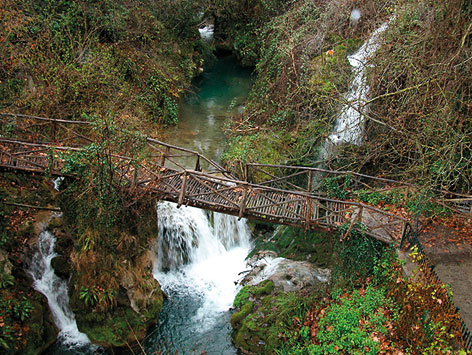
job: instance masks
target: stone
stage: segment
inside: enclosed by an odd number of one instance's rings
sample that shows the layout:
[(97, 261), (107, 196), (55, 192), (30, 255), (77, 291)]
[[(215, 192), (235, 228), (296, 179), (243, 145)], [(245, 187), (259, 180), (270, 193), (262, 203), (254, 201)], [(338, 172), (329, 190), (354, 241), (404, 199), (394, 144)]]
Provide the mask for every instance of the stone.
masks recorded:
[(5, 251), (0, 249), (0, 273), (6, 274), (7, 275), (11, 275), (12, 270), (13, 266), (9, 260), (8, 257), (8, 253)]
[(330, 269), (317, 268), (314, 264), (304, 261), (294, 261), (286, 258), (274, 257), (276, 253), (264, 251), (251, 258), (253, 270), (247, 274), (241, 282), (244, 285), (256, 285), (266, 280), (272, 280), (275, 286), (283, 289), (284, 292), (298, 291), (307, 287), (319, 287), (328, 283), (330, 279)]
[(64, 256), (60, 255), (58, 255), (51, 260), (51, 265), (58, 276), (64, 279), (68, 279), (70, 275), (70, 265), (68, 260), (69, 259)]

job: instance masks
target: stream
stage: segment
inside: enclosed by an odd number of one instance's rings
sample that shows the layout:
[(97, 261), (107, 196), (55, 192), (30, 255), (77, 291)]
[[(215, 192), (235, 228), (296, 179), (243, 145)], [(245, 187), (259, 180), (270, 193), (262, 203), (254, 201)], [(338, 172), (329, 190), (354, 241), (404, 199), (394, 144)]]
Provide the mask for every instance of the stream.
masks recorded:
[[(144, 345), (146, 353), (179, 354), (237, 354), (231, 341), (230, 308), (238, 290), (234, 282), (240, 278), (239, 273), (245, 269), (245, 259), (250, 250), (250, 232), (245, 220), (239, 221), (234, 217), (187, 207), (177, 208), (175, 204), (161, 201), (157, 207), (159, 230), (154, 271), (154, 275), (161, 285), (168, 298), (159, 317), (159, 323), (151, 333)], [(242, 105), (251, 86), (251, 71), (240, 67), (233, 57), (219, 59), (195, 81), (196, 92), (186, 97), (180, 104), (179, 124), (168, 131), (167, 142), (195, 150), (214, 160), (218, 161), (224, 147), (223, 127), (226, 119), (234, 113), (243, 109)], [(181, 162), (191, 169), (192, 161)]]

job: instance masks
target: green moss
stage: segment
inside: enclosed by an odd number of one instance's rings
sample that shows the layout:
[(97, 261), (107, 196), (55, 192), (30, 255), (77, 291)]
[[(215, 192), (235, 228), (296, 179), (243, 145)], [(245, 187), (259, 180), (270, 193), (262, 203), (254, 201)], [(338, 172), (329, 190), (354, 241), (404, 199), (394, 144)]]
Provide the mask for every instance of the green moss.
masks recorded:
[(264, 281), (258, 285), (256, 285), (253, 291), (254, 295), (258, 297), (271, 294), (275, 286), (272, 280), (266, 280)]
[(250, 291), (252, 287), (253, 286), (247, 285), (245, 285), (238, 293), (235, 298), (233, 304), (234, 307), (239, 308), (240, 308), (245, 304), (249, 297)]
[(316, 230), (306, 231), (302, 229), (289, 226), (280, 226), (269, 239), (264, 235), (257, 238), (255, 242), (255, 246), (248, 257), (250, 257), (262, 250), (270, 250), (276, 252), (279, 256), (292, 259), (293, 260), (302, 261), (306, 260), (320, 267), (327, 267), (331, 265), (333, 261), (333, 243), (336, 243), (336, 239), (333, 234), (325, 231), (318, 231)]
[(245, 302), (240, 311), (233, 314), (230, 321), (233, 328), (238, 328), (243, 320), (249, 315), (252, 310), (253, 306), (253, 302), (247, 301), (249, 302)]
[(139, 340), (144, 337), (148, 328), (151, 324), (151, 320), (155, 323), (163, 303), (159, 303), (149, 311), (144, 317), (128, 308), (118, 308), (110, 312), (96, 312), (76, 314), (79, 330), (85, 333), (93, 343), (108, 347), (109, 346), (121, 347), (129, 343), (136, 342), (135, 333)]
[(231, 324), (234, 330), (232, 336), (237, 347), (246, 351), (259, 354), (273, 354), (281, 345), (284, 334), (291, 331), (294, 324), (293, 319), (295, 317), (302, 319), (303, 315), (312, 305), (316, 296), (316, 291), (309, 295), (300, 295), (296, 293), (286, 293), (276, 290), (272, 281), (265, 281), (259, 285), (246, 287), (248, 291), (244, 291), (238, 295), (241, 300), (243, 295), (249, 295), (252, 297), (242, 305), (239, 311), (233, 314), (231, 320)]

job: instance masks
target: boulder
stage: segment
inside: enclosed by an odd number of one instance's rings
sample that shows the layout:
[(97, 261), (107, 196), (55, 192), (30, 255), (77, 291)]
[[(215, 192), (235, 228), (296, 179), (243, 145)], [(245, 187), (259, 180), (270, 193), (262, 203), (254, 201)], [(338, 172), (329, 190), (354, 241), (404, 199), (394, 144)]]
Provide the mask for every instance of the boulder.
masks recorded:
[(330, 278), (330, 269), (317, 268), (314, 264), (304, 261), (294, 261), (289, 259), (278, 257), (272, 252), (263, 251), (249, 260), (252, 269), (244, 278), (240, 283), (244, 285), (256, 285), (266, 280), (270, 280), (274, 282), (275, 287), (281, 288), (286, 292), (296, 291), (308, 287), (316, 287), (321, 286), (329, 282)]
[(60, 255), (58, 255), (51, 260), (51, 265), (55, 272), (58, 276), (64, 279), (68, 279), (70, 275), (70, 270), (71, 272), (69, 261), (67, 257)]
[(12, 270), (13, 266), (11, 262), (9, 261), (8, 257), (8, 253), (3, 250), (0, 249), (0, 273), (2, 273), (6, 275), (11, 275)]

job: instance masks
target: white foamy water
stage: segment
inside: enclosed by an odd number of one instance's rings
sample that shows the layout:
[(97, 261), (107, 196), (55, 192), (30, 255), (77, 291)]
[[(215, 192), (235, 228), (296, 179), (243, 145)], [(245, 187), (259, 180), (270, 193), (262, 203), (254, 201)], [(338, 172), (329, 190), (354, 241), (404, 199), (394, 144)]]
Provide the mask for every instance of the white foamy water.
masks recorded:
[(199, 28), (199, 32), (202, 39), (206, 41), (210, 42), (213, 40), (214, 32), (214, 25), (210, 24), (202, 28)]
[(48, 231), (44, 231), (39, 235), (37, 244), (38, 249), (34, 256), (29, 267), (29, 271), (34, 281), (33, 285), (34, 289), (42, 293), (47, 298), (49, 307), (56, 325), (60, 330), (58, 338), (64, 345), (72, 347), (77, 347), (90, 344), (88, 337), (83, 333), (79, 332), (73, 312), (70, 310), (67, 283), (66, 281), (59, 278), (55, 273), (51, 265), (52, 259), (58, 255), (53, 251), (56, 240), (54, 235)]
[(329, 141), (334, 144), (345, 143), (360, 144), (362, 140), (362, 136), (364, 125), (363, 111), (365, 110), (364, 104), (368, 100), (370, 88), (367, 83), (366, 70), (369, 66), (368, 59), (376, 52), (380, 45), (380, 40), (381, 35), (388, 27), (388, 21), (373, 32), (371, 36), (360, 48), (356, 53), (348, 56), (348, 60), (354, 71), (354, 76), (350, 84), (349, 90), (345, 97), (346, 103), (343, 108), (335, 123), (334, 131), (329, 137)]
[(246, 265), (245, 259), (250, 249), (250, 232), (245, 220), (238, 221), (236, 217), (229, 216), (216, 213), (207, 213), (202, 210), (190, 207), (184, 207), (177, 209), (175, 204), (161, 201), (158, 205), (159, 238), (156, 248), (156, 260), (154, 268), (154, 276), (160, 283), (164, 291), (172, 290), (176, 293), (187, 293), (200, 300), (201, 305), (195, 313), (188, 316), (194, 319), (195, 331), (206, 331), (212, 326), (216, 317), (223, 312), (228, 311), (231, 306), (238, 289), (235, 282), (240, 278), (239, 273), (245, 269)]
[(54, 189), (57, 191), (59, 191), (61, 183), (63, 182), (65, 178), (63, 177), (58, 177), (52, 180), (54, 185)]

